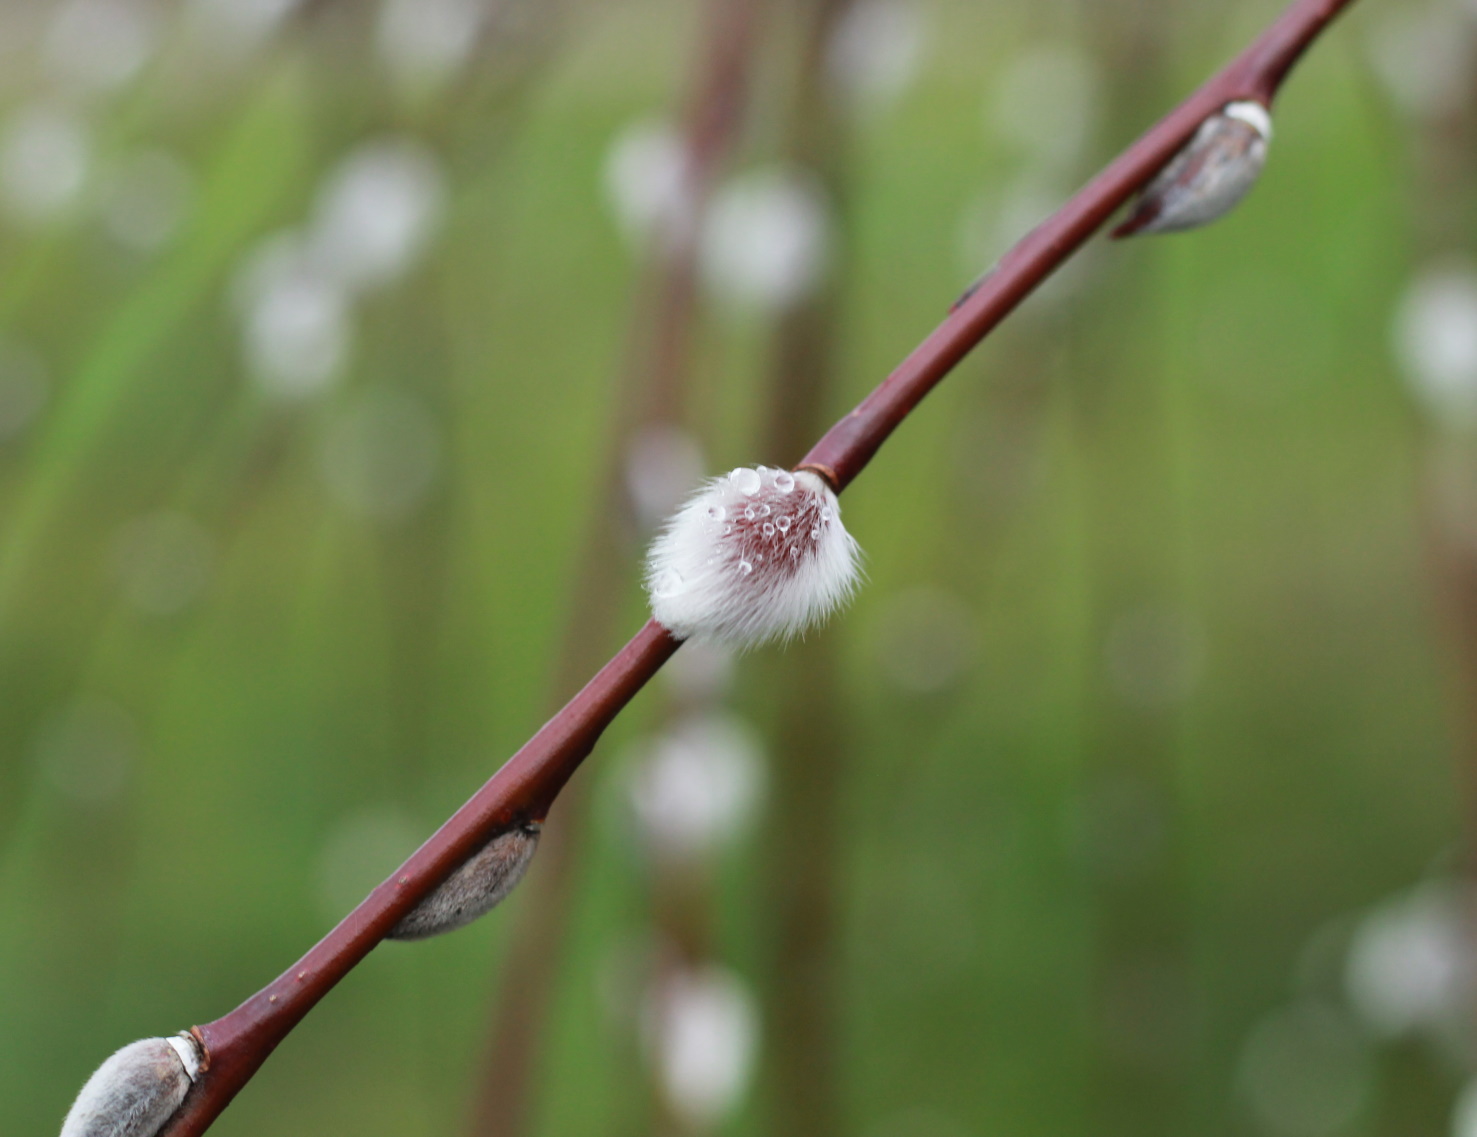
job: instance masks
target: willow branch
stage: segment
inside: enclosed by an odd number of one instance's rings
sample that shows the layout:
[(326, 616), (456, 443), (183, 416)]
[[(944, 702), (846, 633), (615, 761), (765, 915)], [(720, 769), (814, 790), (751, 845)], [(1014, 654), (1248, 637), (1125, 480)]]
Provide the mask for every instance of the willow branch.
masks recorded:
[(207, 1064), (183, 1105), (160, 1134), (170, 1137), (192, 1137), (203, 1134), (281, 1041), (323, 997), (381, 941), (397, 923), (490, 838), (521, 823), (543, 818), (560, 790), (615, 716), (675, 652), (680, 644), (651, 620), (619, 653), (412, 856), (290, 969), (227, 1015), (192, 1031), (205, 1047)]
[[(523, 821), (542, 819), (565, 782), (590, 751), (607, 725), (681, 645), (652, 620), (431, 838), (299, 962), (231, 1013), (194, 1031), (204, 1046), (208, 1063), (180, 1109), (161, 1132), (166, 1137), (199, 1137), (288, 1033), (411, 910), (492, 837)], [(801, 464), (826, 476), (839, 491), (855, 480), (886, 439), (935, 385), (1027, 296), (1082, 245), (1186, 144), (1203, 120), (1226, 103), (1249, 98), (1270, 104), (1292, 65), (1351, 0), (1297, 0), (1250, 47), (1132, 145), (1053, 216), (1013, 247), (988, 275), (960, 300), (943, 323), (869, 396), (820, 440)]]
[[(652, 245), (632, 323), (632, 344), (618, 384), (616, 415), (600, 504), (592, 516), (552, 688), (561, 695), (576, 685), (608, 652), (624, 590), (619, 568), (629, 552), (623, 539), (637, 514), (625, 491), (622, 462), (639, 429), (661, 423), (681, 424), (692, 372), (694, 333), (698, 318), (697, 240), (714, 188), (742, 129), (751, 85), (765, 0), (708, 0), (681, 116), (686, 199), (690, 209), (681, 239), (669, 241), (662, 226)], [(562, 795), (559, 822), (545, 829), (531, 879), (524, 886), (534, 892), (509, 947), (490, 1020), (492, 1024), (468, 1131), (469, 1137), (520, 1137), (530, 1131), (544, 1019), (562, 956), (560, 951), (573, 899), (577, 856), (576, 843), (588, 806), (588, 792), (575, 783)]]
[(1252, 45), (1125, 151), (1056, 213), (1007, 252), (1000, 262), (956, 303), (948, 318), (865, 400), (815, 445), (801, 464), (827, 477), (839, 493), (860, 473), (889, 435), (955, 365), (1080, 247), (1175, 155), (1208, 116), (1232, 101), (1253, 100), (1270, 105), (1290, 68), (1323, 30), (1353, 0), (1298, 0)]

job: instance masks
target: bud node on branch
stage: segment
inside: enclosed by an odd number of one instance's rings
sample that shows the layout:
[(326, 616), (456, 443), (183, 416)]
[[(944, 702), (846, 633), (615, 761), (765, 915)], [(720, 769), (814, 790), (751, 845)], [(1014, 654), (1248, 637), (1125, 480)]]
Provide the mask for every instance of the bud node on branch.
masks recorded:
[(794, 472), (763, 467), (737, 469), (704, 485), (673, 516), (648, 553), (646, 580), (654, 617), (676, 636), (745, 647), (789, 639), (822, 621), (849, 598), (858, 583), (860, 550), (842, 524), (837, 496), (821, 477), (807, 469)]

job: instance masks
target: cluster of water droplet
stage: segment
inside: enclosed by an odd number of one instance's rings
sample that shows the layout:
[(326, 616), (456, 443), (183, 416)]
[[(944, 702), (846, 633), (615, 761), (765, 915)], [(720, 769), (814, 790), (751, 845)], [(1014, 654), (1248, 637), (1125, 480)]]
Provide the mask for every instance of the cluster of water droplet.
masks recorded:
[(856, 547), (842, 527), (835, 495), (818, 475), (759, 466), (740, 468), (710, 482), (684, 505), (654, 545), (648, 561), (648, 584), (657, 618), (676, 633), (745, 642), (786, 637), (814, 623), (848, 595), (855, 578)]
[(742, 468), (730, 474), (730, 480), (742, 495), (752, 499), (729, 516), (723, 506), (711, 506), (708, 514), (715, 524), (722, 523), (724, 536), (734, 539), (740, 553), (735, 568), (742, 575), (748, 575), (757, 566), (769, 565), (784, 569), (802, 556), (808, 542), (813, 545), (820, 537), (821, 527), (830, 523), (830, 508), (817, 505), (816, 499), (807, 493), (794, 494), (795, 477), (787, 471), (760, 467), (756, 469)]
[[(704, 527), (715, 540), (712, 553), (705, 559), (708, 567), (727, 567), (739, 577), (747, 577), (756, 572), (786, 575), (794, 571), (803, 557), (811, 553), (835, 518), (835, 512), (820, 496), (802, 489), (797, 493), (796, 477), (788, 471), (763, 466), (737, 469), (726, 476), (730, 487), (740, 498), (736, 501), (712, 501), (703, 512)], [(653, 584), (655, 595), (669, 596), (680, 590), (685, 581), (677, 570), (669, 569)]]

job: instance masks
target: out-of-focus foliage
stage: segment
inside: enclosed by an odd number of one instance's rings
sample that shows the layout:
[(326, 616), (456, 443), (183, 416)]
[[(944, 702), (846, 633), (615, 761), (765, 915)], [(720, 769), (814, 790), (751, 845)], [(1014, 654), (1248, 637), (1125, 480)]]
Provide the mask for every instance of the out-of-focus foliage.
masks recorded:
[[(460, 803), (540, 723), (582, 532), (598, 492), (636, 265), (628, 235), (650, 202), (611, 208), (611, 147), (635, 122), (668, 112), (687, 65), (695, 3), (633, 3), (15, 0), (0, 8), (0, 1126), (12, 1134), (51, 1133), (88, 1073), (119, 1044), (217, 1017), (288, 965)], [(1386, 0), (1367, 0), (1301, 66), (1281, 98), (1267, 175), (1235, 215), (1204, 233), (1096, 248), (946, 381), (846, 496), (847, 523), (867, 552), (868, 585), (824, 634), (840, 642), (849, 717), (843, 951), (846, 1112), (859, 1137), (1445, 1133), (1471, 1057), (1456, 870), (1477, 758), (1457, 744), (1463, 688), (1425, 566), (1424, 474), (1434, 444), (1409, 407), (1386, 343), (1411, 266), (1413, 123), (1387, 99), (1363, 48), (1392, 42)], [(853, 100), (842, 413), (927, 332), (970, 278), (1275, 12), (1275, 3), (1094, 5), (924, 0), (881, 6), (836, 51), (837, 97)], [(214, 1130), (226, 1134), (447, 1134), (464, 1122), (501, 951), (523, 897), (443, 941), (384, 945), (290, 1038)], [(639, 701), (590, 763), (597, 801), (546, 1065), (541, 1132), (577, 1137), (640, 1131), (644, 1107), (623, 978), (645, 928), (644, 883), (618, 759), (646, 709)], [(756, 452), (771, 296), (814, 270), (806, 201), (775, 181), (775, 93), (764, 83), (714, 250), (694, 401), (712, 469), (797, 458)], [(767, 916), (755, 902), (762, 824), (724, 864), (721, 947), (756, 982)], [(1124, 53), (1100, 8), (1157, 12), (1163, 36)], [(626, 157), (626, 194), (650, 194), (651, 145)], [(743, 693), (763, 657), (739, 660), (737, 706), (763, 728), (767, 708)], [(1451, 462), (1450, 508), (1474, 508), (1469, 467)], [(762, 1097), (750, 1096), (731, 1131), (764, 1132)], [(1461, 329), (1436, 363), (1462, 381)], [(763, 248), (742, 227), (777, 208)]]

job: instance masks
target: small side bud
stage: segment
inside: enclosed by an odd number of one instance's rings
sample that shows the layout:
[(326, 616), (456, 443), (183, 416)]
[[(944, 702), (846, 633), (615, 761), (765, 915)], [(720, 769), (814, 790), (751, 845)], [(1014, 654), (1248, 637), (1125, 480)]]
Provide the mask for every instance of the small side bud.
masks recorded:
[(774, 640), (786, 640), (821, 622), (853, 594), (859, 575), (859, 548), (843, 526), (836, 494), (817, 474), (763, 468), (742, 468), (708, 482), (681, 507), (652, 545), (647, 559), (646, 583), (655, 619), (678, 637), (750, 647)]
[(492, 839), (396, 925), (389, 935), (390, 939), (409, 940), (423, 939), (460, 928), (488, 912), (510, 894), (522, 878), (536, 850), (541, 828), (538, 822), (527, 822)]
[(1112, 233), (1115, 238), (1142, 233), (1163, 233), (1190, 230), (1214, 222), (1235, 207), (1254, 186), (1264, 167), (1272, 134), (1272, 121), (1265, 107), (1254, 101), (1237, 101), (1208, 117), (1191, 139), (1144, 190), (1131, 216)]
[(153, 1137), (177, 1111), (204, 1063), (198, 1040), (186, 1032), (173, 1037), (141, 1039), (122, 1048), (106, 1060), (84, 1085), (63, 1124), (60, 1137)]

